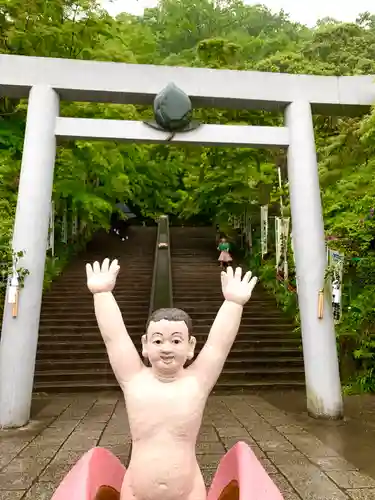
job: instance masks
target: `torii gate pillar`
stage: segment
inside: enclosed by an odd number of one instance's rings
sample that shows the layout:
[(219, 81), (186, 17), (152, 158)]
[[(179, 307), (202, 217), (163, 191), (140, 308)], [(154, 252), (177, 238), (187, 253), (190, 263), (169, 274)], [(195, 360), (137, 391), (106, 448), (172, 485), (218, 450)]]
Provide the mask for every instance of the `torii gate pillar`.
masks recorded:
[(24, 145), (12, 246), (15, 252), (24, 251), (24, 256), (20, 261), (20, 266), (29, 271), (19, 304), (18, 318), (13, 318), (11, 308), (5, 301), (0, 352), (0, 428), (17, 427), (24, 426), (29, 420), (31, 404), (43, 286), (50, 209), (56, 150), (55, 123), (59, 112), (59, 96), (51, 87), (40, 85), (32, 88), (29, 95), (27, 118)]
[(286, 123), (289, 131), (288, 170), (294, 248), (297, 273), (298, 300), (301, 320), (303, 349), (306, 384), (307, 408), (310, 416), (333, 419), (342, 417), (343, 405), (337, 351), (331, 303), (328, 299), (329, 294), (325, 293), (323, 319), (318, 319), (318, 300), (319, 292), (324, 286), (324, 277), (327, 260), (316, 151), (311, 106), (308, 101), (295, 101), (288, 106), (286, 112)]

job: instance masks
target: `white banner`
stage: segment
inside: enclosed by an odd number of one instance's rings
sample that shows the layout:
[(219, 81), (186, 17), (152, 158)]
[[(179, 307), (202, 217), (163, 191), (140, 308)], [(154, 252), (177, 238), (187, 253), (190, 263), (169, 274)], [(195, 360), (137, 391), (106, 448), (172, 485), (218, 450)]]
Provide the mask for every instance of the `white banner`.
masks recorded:
[(61, 242), (65, 243), (66, 245), (68, 242), (68, 222), (66, 202), (65, 204), (62, 221), (61, 234)]
[(17, 297), (19, 286), (18, 276), (13, 275), (8, 291), (8, 303), (11, 304), (15, 304), (17, 300)]
[(275, 217), (275, 234), (276, 254), (276, 269), (278, 272), (279, 265), (281, 260), (282, 252), (282, 237), (281, 220), (283, 220), (279, 217)]
[(295, 267), (295, 260), (294, 243), (293, 234), (291, 231), (290, 235), (291, 241), (291, 247), (293, 259), (294, 265)]
[(8, 290), (8, 303), (11, 304), (15, 304), (17, 301), (17, 297), (19, 286), (19, 275), (17, 269), (18, 257), (14, 256), (12, 266), (12, 273), (8, 278), (9, 289)]
[(261, 251), (262, 259), (268, 252), (268, 205), (263, 205), (265, 206), (261, 206)]
[(291, 241), (291, 247), (293, 259), (294, 264), (295, 276), (296, 288), (298, 294), (298, 281), (296, 263), (295, 258), (294, 241), (293, 234), (291, 231), (290, 235)]
[(239, 228), (243, 231), (245, 230), (246, 224), (246, 213), (244, 212), (240, 217)]
[(83, 219), (81, 219), (80, 224), (80, 234), (84, 234), (83, 233), (85, 230), (87, 226), (86, 220), (85, 222)]
[(246, 227), (245, 229), (246, 241), (250, 250), (252, 249), (252, 243), (253, 245), (252, 238), (252, 233), (251, 216), (247, 214), (246, 217)]
[(73, 212), (72, 229), (72, 236), (75, 237), (78, 231), (78, 217), (76, 213), (74, 212)]
[(283, 243), (284, 261), (284, 280), (288, 280), (289, 277), (288, 272), (289, 271), (288, 266), (288, 250), (289, 234), (290, 222), (290, 218), (285, 218), (283, 219), (284, 223), (284, 239)]
[(339, 323), (341, 319), (342, 315), (342, 298), (343, 276), (344, 264), (345, 256), (339, 252), (331, 249), (327, 249), (328, 265), (332, 268), (333, 274), (331, 283), (333, 316), (335, 323)]
[(275, 217), (275, 226), (276, 248), (276, 269), (277, 273), (283, 270), (284, 280), (288, 280), (288, 263), (287, 259), (288, 243), (289, 234), (290, 218)]
[(48, 235), (47, 246), (47, 250), (52, 250), (52, 255), (54, 255), (54, 220), (55, 212), (54, 203), (52, 200), (51, 204), (50, 213), (49, 224)]

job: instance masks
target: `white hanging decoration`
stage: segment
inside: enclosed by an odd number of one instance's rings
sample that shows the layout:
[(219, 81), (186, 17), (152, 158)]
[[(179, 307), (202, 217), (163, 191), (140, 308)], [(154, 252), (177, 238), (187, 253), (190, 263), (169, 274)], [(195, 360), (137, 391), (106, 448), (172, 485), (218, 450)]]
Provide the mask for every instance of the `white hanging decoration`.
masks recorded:
[(333, 274), (331, 284), (333, 317), (336, 324), (340, 322), (342, 315), (342, 296), (343, 276), (344, 264), (345, 256), (339, 252), (331, 249), (327, 249), (328, 257), (328, 263), (333, 269)]
[(66, 244), (68, 243), (68, 219), (67, 215), (68, 213), (67, 209), (66, 202), (65, 202), (63, 214), (61, 232), (61, 242), (62, 242)]
[(54, 203), (52, 200), (50, 210), (49, 224), (48, 235), (47, 246), (47, 250), (52, 250), (52, 255), (54, 255), (54, 222), (55, 210)]
[(246, 212), (243, 212), (240, 217), (240, 228), (243, 232), (245, 230), (246, 224)]
[(276, 246), (276, 270), (277, 274), (282, 268), (284, 276), (284, 280), (288, 280), (288, 271), (287, 252), (289, 233), (290, 218), (275, 217), (275, 224)]
[[(279, 187), (281, 193), (282, 187), (282, 182), (281, 169), (282, 168), (278, 167), (278, 173)], [(281, 194), (280, 195), (280, 207), (281, 213), (283, 216), (284, 211), (283, 198)]]
[(73, 214), (72, 227), (72, 234), (73, 238), (77, 235), (78, 229), (78, 216), (76, 212), (74, 210)]
[(246, 221), (245, 234), (247, 243), (250, 250), (252, 249), (252, 232), (251, 217), (248, 213), (246, 217)]
[(262, 259), (268, 252), (268, 205), (263, 205), (265, 206), (261, 206), (261, 251)]
[(291, 243), (291, 247), (293, 260), (294, 264), (295, 273), (295, 279), (297, 292), (298, 294), (298, 278), (296, 268), (295, 254), (294, 237), (292, 232), (290, 233)]
[(284, 265), (284, 280), (288, 280), (289, 275), (288, 274), (289, 269), (288, 268), (288, 244), (289, 236), (290, 218), (283, 218), (283, 243)]
[(281, 240), (281, 218), (279, 217), (275, 217), (275, 235), (276, 255), (276, 271), (278, 271), (279, 265), (281, 258), (281, 249), (282, 245)]
[(16, 303), (17, 292), (18, 290), (19, 284), (18, 275), (17, 271), (13, 270), (12, 274), (9, 278), (8, 300), (8, 304), (12, 304)]
[(293, 259), (294, 265), (296, 268), (295, 260), (295, 256), (294, 241), (293, 234), (291, 231), (290, 235), (291, 241), (291, 247)]
[(80, 234), (83, 234), (85, 229), (87, 226), (87, 222), (82, 219), (80, 221)]
[(11, 276), (9, 277), (8, 298), (8, 303), (12, 305), (12, 316), (13, 318), (17, 317), (18, 313), (18, 309), (19, 287), (19, 277), (16, 266), (17, 262), (15, 257), (13, 263), (13, 267)]

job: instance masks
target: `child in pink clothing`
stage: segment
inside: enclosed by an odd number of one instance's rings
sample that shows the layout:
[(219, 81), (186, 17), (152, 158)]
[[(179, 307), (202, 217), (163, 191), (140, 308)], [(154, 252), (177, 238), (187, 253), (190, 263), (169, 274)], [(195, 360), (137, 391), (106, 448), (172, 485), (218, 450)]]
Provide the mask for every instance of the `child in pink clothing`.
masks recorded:
[(221, 253), (218, 259), (220, 263), (220, 267), (222, 267), (226, 268), (231, 261), (233, 260), (230, 254), (230, 244), (227, 240), (226, 238), (221, 238), (220, 242), (219, 243), (218, 249)]

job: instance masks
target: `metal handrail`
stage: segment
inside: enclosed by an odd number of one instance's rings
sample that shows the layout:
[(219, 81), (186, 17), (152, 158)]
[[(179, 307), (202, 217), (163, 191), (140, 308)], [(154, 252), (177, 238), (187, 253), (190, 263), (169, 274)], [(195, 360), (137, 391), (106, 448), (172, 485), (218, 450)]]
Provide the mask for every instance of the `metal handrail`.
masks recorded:
[(172, 274), (171, 256), (170, 241), (170, 230), (169, 219), (167, 215), (166, 227), (167, 237), (167, 242), (168, 246), (167, 250), (168, 254), (168, 259), (169, 287), (169, 306), (167, 307), (173, 307), (173, 295)]
[(168, 216), (165, 215), (159, 218), (155, 252), (153, 278), (151, 290), (149, 314), (149, 317), (155, 309), (168, 308), (173, 306), (173, 297), (172, 282), (171, 263), (169, 221)]
[(149, 312), (148, 317), (150, 317), (154, 309), (154, 305), (155, 285), (157, 273), (157, 269), (158, 253), (159, 249), (160, 231), (160, 220), (159, 218), (157, 225), (157, 234), (155, 247), (154, 256), (153, 278), (152, 279), (151, 292), (150, 299)]

